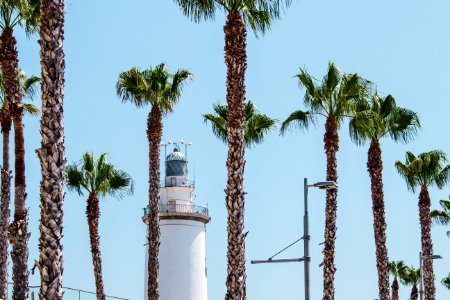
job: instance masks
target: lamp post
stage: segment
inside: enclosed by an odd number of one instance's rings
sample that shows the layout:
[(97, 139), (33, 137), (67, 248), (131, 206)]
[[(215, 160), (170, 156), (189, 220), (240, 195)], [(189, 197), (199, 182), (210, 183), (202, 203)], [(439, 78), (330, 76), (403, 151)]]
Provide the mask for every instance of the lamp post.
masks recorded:
[[(311, 259), (309, 255), (309, 243), (310, 239), (309, 230), (308, 200), (308, 188), (315, 187), (321, 189), (337, 189), (337, 184), (332, 181), (317, 182), (313, 184), (308, 184), (308, 179), (304, 177), (304, 205), (303, 228), (303, 236), (266, 260), (252, 260), (251, 263), (253, 264), (270, 263), (295, 262), (304, 262), (304, 273), (305, 295), (305, 300), (310, 300), (310, 274), (309, 265)], [(276, 256), (295, 244), (301, 240), (303, 240), (304, 244), (304, 253), (303, 257), (298, 258), (286, 259), (272, 259)]]
[(440, 255), (422, 255), (422, 252), (419, 252), (420, 265), (419, 269), (420, 291), (419, 289), (420, 300), (423, 300), (424, 295), (423, 284), (422, 265), (423, 260), (426, 259), (432, 259), (432, 260), (436, 259), (440, 259), (444, 258)]

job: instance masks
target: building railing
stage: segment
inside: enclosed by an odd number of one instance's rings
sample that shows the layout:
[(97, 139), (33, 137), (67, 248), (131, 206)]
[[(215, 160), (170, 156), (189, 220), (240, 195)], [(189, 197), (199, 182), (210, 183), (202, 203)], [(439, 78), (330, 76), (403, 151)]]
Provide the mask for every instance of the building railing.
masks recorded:
[[(159, 204), (159, 212), (162, 213), (186, 213), (203, 215), (204, 216), (209, 217), (209, 212), (208, 208), (202, 206), (191, 204)], [(144, 214), (148, 216), (150, 212), (147, 206), (145, 209), (144, 207)]]
[(175, 180), (171, 181), (172, 180), (166, 180), (168, 181), (163, 181), (160, 183), (160, 187), (164, 188), (165, 187), (186, 187), (195, 188), (195, 181), (193, 180), (189, 180), (180, 182), (179, 180)]
[[(96, 300), (96, 293), (88, 291), (67, 287), (63, 287), (63, 296), (65, 300)], [(40, 286), (29, 286), (29, 300), (39, 300), (39, 292)], [(107, 300), (114, 300), (112, 299), (121, 300), (129, 300), (128, 298), (124, 298), (112, 296), (105, 295)], [(12, 283), (8, 283), (8, 299), (12, 299)]]

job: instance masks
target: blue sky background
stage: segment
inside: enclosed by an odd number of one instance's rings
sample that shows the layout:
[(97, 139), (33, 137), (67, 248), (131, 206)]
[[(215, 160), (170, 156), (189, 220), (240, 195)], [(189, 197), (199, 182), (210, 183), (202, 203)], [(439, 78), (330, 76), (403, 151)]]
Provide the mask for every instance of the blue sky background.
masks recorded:
[[(66, 63), (65, 116), (66, 155), (69, 162), (78, 160), (84, 151), (109, 152), (115, 164), (130, 173), (136, 182), (135, 195), (120, 201), (109, 198), (102, 200), (100, 230), (105, 286), (107, 294), (142, 300), (144, 291), (144, 257), (145, 227), (141, 220), (142, 208), (147, 204), (148, 148), (145, 130), (149, 108), (137, 109), (130, 104), (122, 104), (115, 95), (115, 85), (119, 73), (135, 66), (143, 68), (165, 62), (174, 70), (179, 67), (188, 68), (196, 77), (188, 86), (174, 112), (164, 120), (164, 140), (190, 140), (194, 143), (189, 153), (191, 174), (195, 174), (198, 204), (209, 204), (212, 221), (208, 226), (207, 239), (209, 300), (223, 299), (225, 292), (226, 262), (226, 212), (224, 200), (226, 147), (214, 137), (209, 127), (203, 124), (201, 114), (210, 112), (213, 103), (225, 101), (225, 68), (223, 57), (225, 16), (219, 12), (215, 21), (195, 24), (186, 18), (172, 1), (80, 1), (68, 1), (66, 11), (65, 43)], [(407, 145), (398, 145), (386, 139), (382, 143), (389, 258), (417, 266), (420, 243), (417, 195), (409, 192), (394, 168), (395, 161), (404, 159), (405, 151), (419, 152), (440, 149), (450, 153), (450, 137), (448, 129), (450, 68), (450, 26), (448, 1), (415, 1), (296, 0), (281, 21), (275, 22), (271, 31), (260, 39), (248, 34), (247, 98), (255, 102), (259, 110), (281, 120), (302, 106), (303, 91), (293, 77), (302, 66), (320, 80), (331, 60), (344, 72), (357, 72), (376, 83), (381, 94), (393, 93), (399, 105), (419, 112), (423, 126), (415, 141)], [(302, 235), (302, 217), (303, 177), (318, 181), (325, 179), (325, 156), (323, 152), (323, 120), (319, 120), (317, 128), (304, 133), (295, 131), (281, 138), (276, 131), (268, 136), (265, 143), (247, 151), (245, 186), (248, 193), (246, 200), (247, 260), (266, 258)], [(341, 143), (338, 159), (339, 182), (336, 257), (336, 299), (373, 299), (377, 297), (377, 277), (372, 223), (370, 183), (366, 167), (367, 146), (357, 147), (349, 140), (347, 124), (341, 127)], [(65, 202), (64, 257), (64, 285), (95, 291), (85, 214), (85, 197), (67, 193)], [(303, 264), (252, 265), (247, 264), (248, 299), (300, 299), (303, 294)], [(39, 119), (25, 117), (28, 205), (30, 209), (30, 268), (38, 255), (39, 188), (40, 166), (34, 150), (40, 146)], [(320, 299), (322, 295), (322, 271), (318, 266), (321, 261), (324, 223), (324, 191), (310, 190), (312, 299)], [(450, 270), (450, 241), (445, 234), (446, 229), (434, 227), (434, 252), (445, 257), (435, 263), (437, 299), (447, 299), (450, 294), (439, 282)], [(40, 74), (39, 51), (36, 37), (27, 40), (21, 31), (17, 30), (20, 65), (29, 74)], [(434, 207), (450, 194), (450, 185), (443, 190), (430, 189)], [(286, 253), (286, 257), (302, 256), (302, 246), (298, 245)], [(409, 298), (410, 288), (400, 287), (401, 300)], [(31, 276), (31, 284), (39, 284), (38, 274)]]

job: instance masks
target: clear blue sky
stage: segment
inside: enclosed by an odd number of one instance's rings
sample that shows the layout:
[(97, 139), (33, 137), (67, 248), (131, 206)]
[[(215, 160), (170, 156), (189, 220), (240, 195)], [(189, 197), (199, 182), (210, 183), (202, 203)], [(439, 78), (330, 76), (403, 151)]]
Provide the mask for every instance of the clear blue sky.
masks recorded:
[[(84, 151), (109, 152), (115, 164), (130, 173), (136, 182), (135, 195), (120, 201), (108, 198), (102, 201), (100, 230), (106, 293), (136, 300), (143, 298), (145, 225), (141, 222), (142, 208), (147, 204), (148, 148), (145, 130), (148, 108), (138, 109), (129, 104), (121, 104), (115, 94), (115, 84), (119, 73), (135, 66), (143, 68), (165, 62), (174, 70), (180, 67), (191, 69), (196, 79), (186, 87), (181, 102), (164, 121), (164, 140), (192, 140), (194, 145), (190, 150), (191, 175), (195, 171), (198, 203), (209, 205), (212, 218), (207, 233), (209, 300), (223, 299), (225, 291), (226, 263), (226, 211), (224, 201), (226, 147), (214, 137), (210, 129), (202, 121), (201, 114), (210, 112), (212, 104), (225, 99), (225, 68), (223, 60), (223, 35), (224, 15), (219, 13), (214, 22), (195, 24), (184, 17), (172, 1), (80, 1), (68, 1), (65, 32), (66, 73), (65, 104), (66, 155), (69, 162), (77, 160)], [(379, 93), (395, 95), (398, 104), (419, 112), (423, 127), (415, 141), (407, 145), (398, 145), (388, 140), (382, 141), (389, 258), (417, 265), (420, 243), (417, 195), (410, 193), (392, 165), (409, 150), (416, 153), (440, 148), (450, 154), (450, 137), (448, 127), (450, 68), (450, 4), (446, 1), (419, 1), (301, 0), (294, 3), (285, 16), (264, 37), (257, 39), (249, 32), (248, 45), (247, 98), (254, 100), (259, 110), (281, 120), (294, 110), (301, 108), (303, 92), (293, 77), (303, 66), (319, 79), (325, 73), (328, 61), (333, 61), (344, 72), (356, 72), (377, 83)], [(319, 182), (325, 178), (325, 156), (323, 152), (323, 120), (319, 120), (317, 128), (305, 133), (292, 132), (281, 138), (276, 131), (267, 137), (265, 143), (247, 151), (245, 186), (248, 193), (246, 200), (247, 260), (265, 258), (301, 236), (303, 177)], [(378, 296), (369, 179), (366, 169), (367, 146), (358, 148), (349, 139), (346, 123), (341, 129), (341, 143), (338, 159), (339, 183), (336, 258), (336, 300), (373, 299)], [(85, 214), (85, 198), (67, 193), (65, 202), (64, 257), (64, 285), (95, 291)], [(303, 264), (247, 265), (248, 299), (301, 299), (303, 294)], [(26, 117), (26, 130), (28, 202), (30, 209), (30, 265), (38, 257), (39, 183), (41, 177), (39, 163), (34, 151), (40, 144), (39, 120)], [(310, 190), (312, 250), (312, 299), (320, 299), (322, 294), (321, 246), (324, 224), (324, 192), (317, 190)], [(450, 270), (450, 241), (445, 234), (445, 228), (433, 228), (434, 250), (446, 258), (435, 263), (437, 299), (448, 299), (450, 295), (439, 282)], [(28, 74), (40, 74), (39, 49), (35, 37), (29, 40), (17, 29), (20, 64)], [(450, 193), (450, 185), (443, 190), (431, 189), (433, 207)], [(285, 256), (301, 256), (303, 251), (299, 244)], [(401, 287), (401, 298), (406, 300), (411, 289)], [(38, 274), (31, 277), (31, 284), (39, 284)]]

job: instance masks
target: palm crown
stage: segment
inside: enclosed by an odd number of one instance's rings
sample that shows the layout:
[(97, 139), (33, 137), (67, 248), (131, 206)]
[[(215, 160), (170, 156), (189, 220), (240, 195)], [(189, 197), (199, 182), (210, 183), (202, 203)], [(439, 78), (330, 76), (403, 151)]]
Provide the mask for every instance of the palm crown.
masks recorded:
[[(262, 142), (266, 133), (275, 128), (277, 121), (264, 114), (261, 114), (256, 108), (253, 102), (250, 99), (246, 104), (245, 109), (246, 121), (244, 135), (245, 145), (250, 148), (253, 144), (257, 144)], [(221, 140), (225, 143), (227, 143), (227, 105), (214, 104), (213, 106), (214, 114), (207, 114), (203, 115), (205, 123), (210, 122), (212, 126), (213, 133)]]
[(79, 163), (74, 163), (66, 167), (65, 173), (66, 184), (69, 190), (75, 190), (79, 195), (83, 195), (83, 190), (103, 196), (110, 195), (119, 198), (123, 197), (125, 194), (129, 194), (133, 192), (133, 182), (130, 176), (124, 171), (118, 170), (109, 162), (108, 155), (105, 153), (101, 154), (97, 160), (92, 153), (86, 152)]
[(405, 266), (400, 269), (399, 273), (399, 277), (402, 283), (402, 284), (407, 285), (415, 286), (418, 284), (420, 277), (420, 270), (413, 267), (414, 266), (407, 267), (409, 266)]
[(350, 121), (349, 127), (351, 138), (358, 144), (362, 144), (368, 140), (378, 140), (388, 135), (395, 141), (406, 142), (410, 141), (417, 132), (420, 127), (419, 119), (416, 113), (410, 110), (403, 108), (397, 106), (394, 97), (389, 95), (384, 98), (375, 93), (370, 102), (366, 101), (359, 101), (356, 105), (356, 110)]
[(342, 74), (333, 63), (329, 63), (327, 73), (324, 77), (321, 84), (317, 85), (312, 77), (304, 70), (300, 68), (300, 73), (296, 76), (299, 80), (299, 85), (305, 87), (306, 91), (304, 98), (304, 102), (310, 111), (295, 111), (282, 123), (281, 134), (293, 125), (303, 128), (307, 128), (314, 120), (315, 116), (334, 117), (339, 126), (345, 117), (349, 116), (354, 108), (356, 102), (366, 98), (371, 88), (371, 83), (361, 77), (357, 74)]
[(264, 33), (270, 28), (272, 19), (280, 17), (280, 13), (291, 4), (292, 0), (175, 0), (177, 4), (181, 7), (183, 13), (194, 21), (198, 22), (203, 19), (214, 19), (217, 10), (221, 10), (229, 13), (233, 11), (240, 13), (244, 22), (256, 33), (260, 32)]
[(6, 28), (13, 28), (17, 25), (24, 26), (27, 34), (31, 34), (35, 33), (38, 29), (40, 13), (40, 0), (2, 0), (0, 4), (0, 27), (2, 30)]
[(396, 279), (404, 272), (407, 267), (404, 263), (403, 261), (397, 261), (399, 262), (393, 261), (389, 263), (389, 268), (390, 272), (394, 277)]
[(180, 69), (174, 74), (169, 73), (165, 64), (160, 64), (155, 67), (142, 71), (136, 68), (123, 72), (119, 75), (119, 79), (116, 85), (116, 91), (118, 96), (125, 102), (129, 101), (140, 107), (148, 104), (159, 108), (164, 113), (168, 113), (173, 111), (173, 105), (177, 103), (180, 97), (183, 88), (186, 81), (192, 78), (192, 74), (188, 70)]
[(433, 150), (435, 151), (425, 152), (420, 154), (416, 157), (413, 153), (409, 152), (406, 153), (406, 159), (405, 163), (398, 161), (395, 164), (398, 172), (407, 182), (408, 189), (415, 191), (416, 186), (427, 187), (434, 185), (440, 189), (450, 180), (450, 165), (446, 165), (447, 161), (446, 154), (439, 150)]
[[(41, 82), (41, 78), (33, 75), (28, 78), (23, 71), (19, 71), (19, 79), (22, 92), (22, 96), (32, 100), (35, 96), (37, 92), (37, 85)], [(3, 78), (3, 74), (4, 73), (0, 72), (0, 109), (3, 110), (6, 108), (7, 102), (5, 98), (5, 88)], [(23, 103), (24, 108), (26, 112), (30, 114), (35, 116), (39, 114), (39, 109), (35, 105), (28, 103)]]

